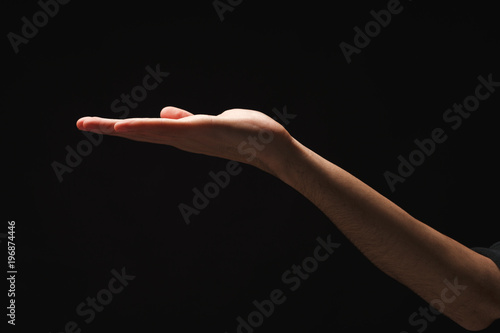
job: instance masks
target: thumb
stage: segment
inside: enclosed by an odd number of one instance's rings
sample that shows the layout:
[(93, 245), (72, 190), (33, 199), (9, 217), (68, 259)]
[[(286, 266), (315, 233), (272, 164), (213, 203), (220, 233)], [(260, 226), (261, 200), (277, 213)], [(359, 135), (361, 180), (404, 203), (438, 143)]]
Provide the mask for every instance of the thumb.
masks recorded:
[(160, 113), (160, 118), (178, 119), (190, 116), (194, 115), (193, 114), (185, 110), (171, 106), (170, 106), (163, 108)]

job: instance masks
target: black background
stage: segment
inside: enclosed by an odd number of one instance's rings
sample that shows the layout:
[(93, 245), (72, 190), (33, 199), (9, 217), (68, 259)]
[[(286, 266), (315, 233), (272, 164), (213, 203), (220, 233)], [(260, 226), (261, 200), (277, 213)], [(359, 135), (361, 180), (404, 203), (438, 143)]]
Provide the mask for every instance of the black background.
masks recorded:
[[(0, 232), (7, 232), (7, 220), (16, 220), (17, 273), (17, 331), (61, 332), (68, 321), (76, 321), (83, 332), (135, 331), (236, 332), (238, 316), (246, 317), (253, 309), (252, 300), (266, 300), (273, 289), (284, 289), (287, 299), (255, 332), (362, 332), (377, 328), (396, 333), (418, 331), (408, 323), (408, 317), (426, 303), (372, 266), (312, 204), (279, 180), (245, 164), (241, 173), (187, 226), (179, 212), (178, 203), (191, 204), (193, 187), (202, 188), (210, 179), (207, 173), (224, 169), (226, 160), (183, 152), (174, 148), (108, 137), (59, 182), (51, 165), (55, 161), (64, 163), (67, 145), (74, 148), (85, 138), (75, 127), (77, 118), (87, 115), (118, 117), (110, 108), (112, 101), (141, 83), (149, 65), (171, 74), (132, 111), (129, 117), (157, 117), (162, 107), (172, 105), (197, 113), (216, 114), (233, 107), (250, 108), (272, 115), (272, 108), (298, 115), (286, 128), (302, 143), (358, 177), (422, 221), (468, 246), (489, 246), (500, 239), (497, 231), (497, 191), (489, 192), (498, 185), (496, 153), (499, 97), (496, 92), (455, 132), (441, 119), (445, 110), (474, 92), (479, 74), (500, 81), (498, 15), (491, 2), (462, 4), (457, 2), (403, 1), (404, 10), (348, 64), (339, 47), (340, 42), (353, 43), (355, 25), (361, 27), (371, 19), (370, 10), (386, 9), (387, 1), (338, 1), (334, 2), (244, 1), (221, 21), (211, 1), (119, 2), (115, 4), (75, 0), (59, 7), (59, 13), (15, 54), (6, 36), (3, 43), (5, 82), (2, 89), (3, 223)], [(415, 148), (413, 140), (427, 138), (436, 126), (445, 129), (449, 138), (392, 194), (383, 177), (385, 171), (396, 172), (399, 154), (406, 156)], [(342, 246), (292, 293), (281, 280), (281, 274), (313, 253), (317, 238), (329, 236)], [(89, 325), (74, 311), (78, 304), (107, 286), (113, 269), (122, 270), (136, 277)], [(32, 17), (40, 8), (35, 1), (5, 1), (3, 7), (4, 37), (10, 32), (20, 34), (22, 16)], [(459, 332), (464, 331), (442, 315), (425, 332)]]

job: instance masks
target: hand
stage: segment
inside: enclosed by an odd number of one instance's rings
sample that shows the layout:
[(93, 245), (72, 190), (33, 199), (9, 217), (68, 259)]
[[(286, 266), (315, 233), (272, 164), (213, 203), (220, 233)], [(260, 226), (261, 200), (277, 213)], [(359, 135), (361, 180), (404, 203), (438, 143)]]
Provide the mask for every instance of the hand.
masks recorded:
[(122, 137), (133, 140), (168, 145), (190, 152), (224, 158), (250, 164), (270, 173), (275, 174), (281, 158), (289, 149), (293, 140), (284, 127), (274, 120), (261, 112), (243, 109), (234, 109), (228, 110), (216, 116), (206, 115), (194, 115), (187, 111), (173, 107), (165, 107), (160, 114), (160, 118), (109, 119), (97, 117), (83, 117), (77, 121), (77, 127), (81, 130)]

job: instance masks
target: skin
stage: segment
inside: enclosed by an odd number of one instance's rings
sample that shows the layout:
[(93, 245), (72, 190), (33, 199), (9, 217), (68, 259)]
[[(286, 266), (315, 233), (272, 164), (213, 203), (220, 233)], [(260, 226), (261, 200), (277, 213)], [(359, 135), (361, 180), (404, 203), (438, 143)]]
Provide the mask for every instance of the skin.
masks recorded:
[[(352, 243), (371, 261), (386, 274), (403, 284), (428, 302), (445, 297), (449, 298), (454, 295), (443, 282), (447, 280), (466, 287), (452, 302), (446, 302), (443, 313), (461, 326), (469, 330), (480, 330), (488, 327), (495, 320), (500, 318), (500, 270), (492, 260), (475, 252), (414, 218), (395, 204), (349, 173), (310, 150), (292, 137), (280, 124), (261, 112), (242, 109), (230, 109), (216, 116), (196, 115), (176, 107), (165, 107), (160, 114), (160, 118), (109, 119), (95, 117), (83, 117), (76, 122), (80, 130), (122, 137), (133, 140), (173, 146), (189, 152), (219, 157), (252, 165), (279, 178), (303, 195), (319, 208)], [(273, 134), (273, 139), (252, 160), (238, 152), (238, 145), (250, 136), (257, 137), (260, 130)]]

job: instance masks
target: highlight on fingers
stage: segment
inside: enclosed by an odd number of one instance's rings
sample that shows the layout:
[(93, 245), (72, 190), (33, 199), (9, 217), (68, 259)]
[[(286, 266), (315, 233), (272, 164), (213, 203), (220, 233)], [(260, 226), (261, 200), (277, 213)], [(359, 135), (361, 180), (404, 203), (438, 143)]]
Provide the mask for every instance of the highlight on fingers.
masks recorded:
[(116, 119), (104, 118), (92, 116), (83, 117), (77, 120), (76, 125), (79, 130), (92, 132), (101, 134), (116, 135), (123, 132), (163, 129), (165, 125), (174, 125), (172, 121), (192, 116), (193, 114), (185, 110), (173, 106), (169, 106), (162, 109), (160, 113), (160, 118), (138, 118)]

